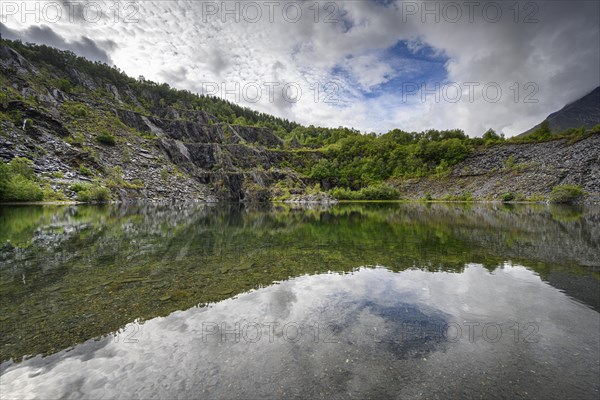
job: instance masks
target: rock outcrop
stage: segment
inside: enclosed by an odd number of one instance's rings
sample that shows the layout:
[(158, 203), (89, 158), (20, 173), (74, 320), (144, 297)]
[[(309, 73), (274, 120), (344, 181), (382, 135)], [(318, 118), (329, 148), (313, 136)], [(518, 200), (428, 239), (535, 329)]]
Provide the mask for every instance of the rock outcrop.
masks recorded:
[(434, 198), (441, 198), (448, 195), (453, 196), (469, 193), (473, 198), (493, 200), (505, 193), (509, 192), (527, 197), (547, 197), (554, 186), (564, 184), (580, 185), (587, 194), (586, 201), (600, 202), (600, 134), (593, 134), (575, 143), (570, 143), (565, 139), (536, 143), (510, 144), (500, 144), (478, 149), (466, 159), (452, 168), (449, 174), (443, 176), (409, 180), (397, 183), (404, 198), (422, 198), (428, 195)]
[[(0, 100), (0, 160), (6, 162), (16, 157), (24, 157), (33, 161), (36, 174), (53, 188), (74, 199), (75, 193), (69, 190), (73, 184), (98, 180), (112, 185), (113, 199), (122, 201), (174, 199), (208, 201), (230, 200), (237, 201), (269, 201), (273, 196), (271, 188), (276, 183), (287, 179), (300, 189), (306, 186), (306, 179), (289, 167), (297, 157), (283, 150), (284, 142), (268, 128), (234, 125), (222, 122), (206, 111), (190, 109), (176, 109), (170, 106), (156, 107), (152, 116), (131, 108), (144, 109), (129, 88), (117, 87), (74, 68), (67, 68), (66, 73), (79, 89), (68, 91), (48, 87), (57, 77), (46, 75), (41, 83), (38, 68), (8, 46), (0, 45), (0, 70), (2, 74), (3, 96)], [(115, 137), (115, 146), (105, 145), (96, 139), (104, 131)], [(161, 103), (149, 94), (148, 102)]]

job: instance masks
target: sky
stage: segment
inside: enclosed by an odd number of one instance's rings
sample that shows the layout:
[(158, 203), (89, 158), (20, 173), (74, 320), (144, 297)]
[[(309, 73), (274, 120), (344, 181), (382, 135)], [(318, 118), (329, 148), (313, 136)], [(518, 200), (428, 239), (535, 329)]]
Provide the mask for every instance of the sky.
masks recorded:
[(4, 1), (0, 3), (1, 34), (5, 38), (45, 44), (72, 51), (88, 58), (117, 66), (131, 76), (169, 83), (173, 87), (222, 97), (253, 109), (306, 124), (331, 127), (346, 126), (369, 132), (383, 133), (396, 128), (411, 131), (460, 128), (471, 136), (481, 136), (489, 127), (511, 137), (533, 127), (551, 113), (600, 86), (600, 1), (404, 1), (386, 0), (321, 2), (296, 0), (222, 1), (171, 0), (167, 1)]

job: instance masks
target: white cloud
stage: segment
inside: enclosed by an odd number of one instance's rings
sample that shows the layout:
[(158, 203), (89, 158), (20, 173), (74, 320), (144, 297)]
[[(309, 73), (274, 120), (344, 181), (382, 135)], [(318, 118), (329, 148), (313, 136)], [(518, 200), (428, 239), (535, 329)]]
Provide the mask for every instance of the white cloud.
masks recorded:
[[(241, 102), (259, 110), (310, 124), (329, 126), (353, 126), (359, 129), (383, 131), (396, 127), (408, 130), (435, 128), (461, 128), (471, 135), (481, 135), (489, 126), (511, 135), (524, 131), (567, 103), (580, 97), (600, 84), (600, 27), (598, 3), (585, 1), (557, 1), (536, 3), (539, 10), (520, 2), (517, 23), (510, 3), (502, 3), (502, 17), (498, 23), (487, 22), (482, 14), (487, 2), (479, 2), (474, 11), (474, 22), (469, 21), (468, 8), (462, 7), (462, 18), (456, 23), (447, 22), (454, 14), (443, 15), (444, 2), (437, 3), (441, 13), (439, 23), (435, 23), (433, 15), (427, 15), (423, 24), (420, 14), (411, 15), (410, 3), (422, 12), (425, 2), (397, 2), (386, 7), (371, 1), (321, 2), (317, 15), (312, 2), (286, 1), (273, 8), (272, 21), (268, 4), (260, 1), (262, 16), (257, 22), (249, 22), (257, 15), (242, 2), (225, 2), (229, 11), (238, 6), (240, 21), (234, 22), (235, 15), (212, 15), (211, 11), (222, 8), (225, 3), (200, 1), (146, 1), (135, 3), (136, 8), (121, 9), (115, 23), (114, 2), (96, 2), (104, 13), (100, 21), (93, 23), (79, 17), (70, 22), (64, 15), (58, 22), (47, 23), (54, 33), (69, 43), (78, 43), (89, 37), (111, 61), (132, 76), (144, 75), (148, 79), (168, 82), (177, 87), (199, 92), (205, 82), (223, 83), (232, 90), (235, 84), (259, 83), (265, 90), (260, 102)], [(464, 95), (458, 103), (430, 100), (423, 105), (417, 96), (406, 102), (396, 93), (384, 93), (377, 97), (365, 98), (362, 93), (418, 68), (411, 60), (391, 60), (384, 57), (385, 51), (400, 41), (405, 39), (410, 49), (430, 48), (449, 57), (447, 65), (447, 81), (460, 83), (481, 82), (472, 102)], [(280, 89), (275, 90), (274, 101), (270, 101), (264, 82), (295, 83), (302, 87), (302, 98), (296, 103), (286, 102)], [(5, 16), (7, 27), (16, 33), (38, 25), (31, 17), (24, 23), (19, 13)], [(502, 97), (496, 104), (485, 100), (480, 87), (494, 81), (502, 88)], [(339, 105), (326, 104), (323, 85), (334, 81), (338, 88)], [(529, 82), (536, 83), (538, 103), (523, 103), (524, 97), (532, 91), (523, 86)], [(298, 4), (302, 6), (302, 17), (296, 22), (291, 22)], [(525, 24), (523, 19), (532, 13), (538, 22)], [(331, 71), (339, 65), (348, 73), (342, 76)], [(519, 83), (519, 98), (514, 99), (514, 82)], [(320, 84), (321, 96), (315, 101), (316, 83)], [(326, 23), (327, 17), (337, 19), (339, 23)], [(124, 22), (127, 15), (138, 22)], [(486, 17), (495, 15), (490, 6)], [(81, 12), (84, 2), (75, 11)], [(42, 2), (40, 8), (52, 1)]]

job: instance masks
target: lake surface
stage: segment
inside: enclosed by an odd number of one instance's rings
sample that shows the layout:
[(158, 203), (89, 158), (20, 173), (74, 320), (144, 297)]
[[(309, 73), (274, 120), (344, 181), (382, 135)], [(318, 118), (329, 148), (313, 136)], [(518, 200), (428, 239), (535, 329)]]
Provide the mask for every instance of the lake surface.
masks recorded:
[(600, 394), (600, 209), (551, 206), (368, 203), (307, 207), (284, 205), (208, 205), (204, 204), (0, 207), (0, 391), (2, 399), (105, 398), (404, 398), (558, 398), (597, 399)]

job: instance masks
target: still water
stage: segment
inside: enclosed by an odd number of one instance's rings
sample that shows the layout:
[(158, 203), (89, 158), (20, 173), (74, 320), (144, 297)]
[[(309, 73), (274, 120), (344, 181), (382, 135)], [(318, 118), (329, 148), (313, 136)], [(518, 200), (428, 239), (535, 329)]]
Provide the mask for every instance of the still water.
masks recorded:
[(286, 205), (193, 205), (29, 206), (0, 208), (0, 391), (2, 399), (107, 398), (402, 398), (597, 398), (600, 394), (600, 209), (530, 206), (376, 203), (372, 204), (341, 204), (329, 207), (294, 207)]

